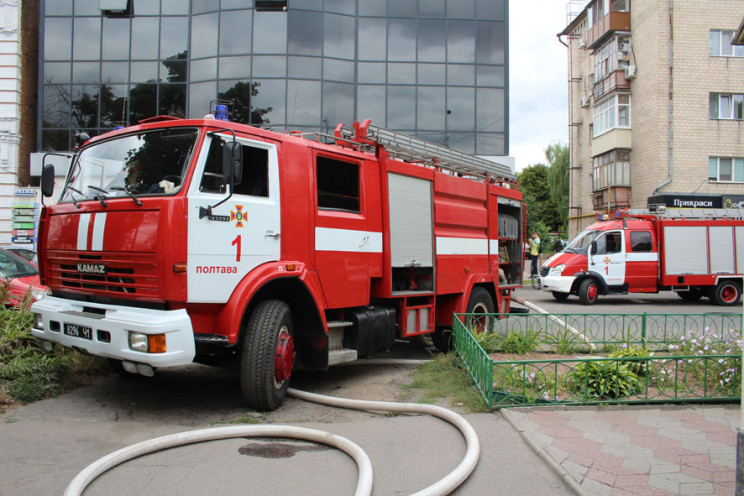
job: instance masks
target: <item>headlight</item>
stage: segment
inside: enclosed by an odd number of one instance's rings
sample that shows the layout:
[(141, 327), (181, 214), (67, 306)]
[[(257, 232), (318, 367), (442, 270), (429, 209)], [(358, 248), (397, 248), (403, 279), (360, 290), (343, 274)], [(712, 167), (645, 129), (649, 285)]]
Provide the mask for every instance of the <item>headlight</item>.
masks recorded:
[(551, 269), (550, 274), (551, 275), (561, 275), (563, 270), (565, 269), (565, 264), (559, 264)]
[(45, 296), (51, 293), (50, 290), (46, 289), (39, 288), (35, 288), (30, 291), (31, 295), (35, 302), (41, 299)]

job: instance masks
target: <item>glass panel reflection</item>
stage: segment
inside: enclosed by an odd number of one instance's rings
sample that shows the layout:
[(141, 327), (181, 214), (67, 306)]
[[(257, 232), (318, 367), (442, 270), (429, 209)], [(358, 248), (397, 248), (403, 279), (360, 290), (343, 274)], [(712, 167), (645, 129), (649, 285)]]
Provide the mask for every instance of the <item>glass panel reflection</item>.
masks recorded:
[(73, 85), (72, 90), (72, 99), (71, 103), (72, 109), (72, 126), (78, 129), (98, 127), (99, 86), (95, 85)]
[(129, 79), (129, 62), (103, 62), (101, 70), (101, 81), (107, 83), (126, 83)]
[(473, 88), (447, 88), (447, 109), (452, 112), (447, 116), (447, 130), (473, 130), (475, 122), (475, 92)]
[(418, 62), (444, 62), (446, 51), (446, 23), (442, 20), (420, 20), (418, 28), (418, 38), (417, 42), (418, 50)]
[[(286, 102), (291, 101), (288, 97), (286, 82), (285, 80), (264, 80), (260, 81), (256, 81), (253, 92), (254, 112), (258, 110), (261, 114), (261, 121), (265, 124), (272, 124), (282, 126), (287, 122), (285, 115), (287, 108)], [(314, 124), (317, 125), (317, 114)]]
[(186, 93), (186, 84), (167, 84), (165, 85), (160, 85), (160, 96), (158, 115), (167, 115), (181, 118), (185, 117)]
[(445, 87), (419, 87), (417, 93), (417, 129), (427, 129), (431, 130), (444, 129), (445, 127), (446, 110), (445, 103)]
[(206, 58), (208, 59), (192, 60), (190, 63), (190, 77), (191, 81), (200, 81), (216, 79), (217, 71), (217, 58)]
[(253, 56), (253, 65), (252, 72), (254, 77), (286, 77), (286, 58), (277, 56)]
[(315, 12), (290, 11), (288, 15), (288, 52), (294, 55), (322, 55), (323, 41), (323, 14)]
[(219, 49), (220, 55), (243, 55), (251, 52), (252, 28), (252, 12), (248, 10), (225, 13), (220, 16), (220, 34)]
[(189, 14), (189, 0), (161, 0), (162, 8), (162, 15), (185, 15)]
[(101, 17), (96, 18), (77, 18), (74, 23), (73, 37), (73, 58), (77, 60), (91, 60), (100, 58), (101, 32)]
[(419, 84), (427, 84), (444, 85), (446, 81), (446, 66), (443, 64), (418, 64), (417, 70), (418, 74), (417, 76)]
[(478, 65), (476, 71), (476, 81), (478, 86), (491, 86), (504, 87), (504, 66), (488, 66)]
[(415, 38), (416, 28), (416, 21), (411, 19), (390, 19), (388, 31), (388, 59), (392, 61), (415, 61), (416, 53), (416, 42)]
[(72, 53), (72, 23), (70, 19), (47, 18), (45, 22), (44, 56), (45, 60), (70, 60)]
[(477, 139), (477, 148), (476, 153), (480, 155), (488, 155), (505, 156), (505, 138), (503, 134), (489, 134), (479, 133)]
[(219, 60), (219, 78), (224, 79), (228, 79), (249, 78), (251, 73), (251, 62), (252, 58), (249, 56), (237, 56), (235, 57), (221, 57)]
[(217, 93), (216, 88), (216, 82), (207, 82), (201, 83), (191, 84), (189, 88), (189, 109), (188, 118), (201, 118), (208, 114), (210, 110), (210, 102), (214, 100)]
[(476, 18), (480, 20), (505, 20), (506, 18), (505, 0), (476, 0)]
[(303, 81), (289, 80), (287, 88), (287, 121), (289, 128), (293, 125), (318, 125), (318, 115), (320, 115), (321, 89), (320, 82), (312, 81)]
[(388, 11), (387, 15), (391, 17), (415, 17), (417, 13), (417, 4), (416, 0), (388, 0)]
[(447, 67), (447, 85), (472, 86), (475, 84), (475, 65), (457, 64), (449, 64)]
[(45, 2), (44, 14), (48, 16), (53, 15), (72, 15), (72, 0), (57, 0), (55, 1), (49, 1)]
[(354, 83), (354, 63), (345, 61), (329, 59), (323, 59), (323, 79), (326, 80), (343, 82), (348, 83)]
[(73, 64), (73, 83), (98, 83), (100, 80), (99, 69), (100, 71), (100, 66), (98, 62), (77, 62)]
[(388, 66), (388, 82), (391, 84), (415, 84), (416, 78), (415, 70), (416, 68), (415, 64), (407, 63), (390, 63)]
[(158, 57), (159, 35), (159, 18), (134, 17), (132, 23), (131, 57), (135, 60), (150, 59), (155, 59)]
[(255, 12), (254, 17), (254, 26), (253, 41), (254, 53), (267, 54), (281, 54), (286, 53), (287, 43), (287, 14), (280, 12)]
[(355, 2), (351, 2), (347, 0), (325, 0), (325, 8), (327, 11), (351, 15), (355, 14)]
[(387, 48), (386, 42), (387, 38), (387, 23), (385, 19), (369, 19), (361, 18), (358, 22), (358, 54), (357, 56), (358, 60), (386, 60)]
[(260, 90), (260, 83), (252, 83), (249, 81), (223, 81), (218, 85), (219, 90), (217, 98), (221, 100), (229, 100), (233, 102), (231, 109), (230, 120), (234, 122), (259, 124), (263, 123), (264, 117), (269, 111), (269, 109), (253, 108), (254, 98)]
[(191, 37), (191, 56), (195, 58), (217, 56), (218, 24), (219, 18), (218, 14), (207, 14), (205, 15), (192, 16)]
[(156, 115), (157, 109), (157, 86), (153, 84), (139, 84), (132, 87), (130, 91), (130, 95), (129, 103), (130, 109), (129, 120), (130, 124), (136, 124), (141, 120)]
[(410, 130), (415, 129), (415, 87), (411, 86), (388, 86), (387, 117), (387, 124), (391, 129), (398, 130)]
[(419, 7), (419, 15), (426, 17), (426, 16), (433, 17), (445, 17), (445, 0), (428, 0), (420, 2)]
[(376, 126), (387, 127), (386, 118), (386, 105), (383, 104), (386, 101), (385, 86), (357, 85), (357, 107), (356, 120), (361, 121), (365, 119), (371, 119)]
[(475, 19), (475, 5), (474, 0), (447, 0), (447, 14), (449, 18), (471, 19)]
[(130, 80), (132, 83), (155, 82), (158, 76), (158, 62), (132, 62), (130, 68)]
[(160, 81), (175, 82), (186, 82), (187, 78), (187, 70), (186, 55), (185, 53), (180, 56), (171, 57), (161, 63), (160, 77)]
[(109, 60), (129, 60), (130, 33), (130, 19), (125, 19), (103, 18), (103, 24), (102, 47), (102, 58)]
[(346, 123), (353, 122), (354, 115), (354, 85), (347, 84), (324, 82), (322, 90), (323, 94), (321, 121), (321, 128), (323, 132), (330, 133), (335, 129), (336, 125), (342, 122)]
[(71, 64), (67, 62), (48, 62), (43, 65), (43, 78), (45, 83), (67, 83), (71, 82)]
[(478, 34), (477, 41), (478, 45), (477, 60), (479, 63), (492, 64), (504, 64), (505, 58), (504, 52), (506, 42), (505, 27), (504, 23), (498, 22), (478, 22)]
[(44, 85), (43, 89), (44, 93), (42, 112), (42, 125), (45, 127), (69, 127), (70, 123), (70, 117), (71, 88), (69, 85), (54, 84), (50, 85)]
[(110, 85), (106, 84), (101, 86), (100, 93), (101, 117), (101, 126), (112, 128), (116, 126), (128, 124), (127, 119), (128, 115), (127, 110), (127, 85), (123, 84), (119, 85)]
[(383, 17), (387, 15), (387, 0), (363, 0), (359, 2), (358, 11), (360, 16), (383, 16)]
[(42, 133), (42, 140), (41, 147), (42, 151), (58, 151), (71, 150), (69, 131), (67, 130), (44, 130)]
[(353, 59), (355, 54), (355, 19), (351, 17), (328, 14), (326, 14), (324, 21), (324, 55), (328, 57), (335, 57), (349, 59)]
[(74, 5), (74, 15), (79, 16), (83, 15), (96, 16), (96, 15), (100, 16), (101, 11), (99, 9), (99, 0), (75, 0)]
[(187, 51), (188, 43), (188, 17), (166, 17), (161, 19), (160, 58), (167, 58)]
[(322, 59), (311, 57), (290, 57), (288, 59), (288, 77), (294, 78), (320, 79), (322, 75)]
[(491, 89), (479, 88), (477, 91), (477, 130), (490, 132), (499, 131), (503, 132), (505, 128), (504, 89)]
[(139, 16), (146, 15), (158, 15), (160, 12), (160, 2), (157, 0), (129, 0), (134, 2), (133, 7), (135, 14)]
[(357, 66), (357, 74), (358, 82), (363, 83), (386, 83), (386, 63), (380, 63), (360, 62)]
[(447, 58), (448, 62), (475, 62), (475, 23), (471, 21), (448, 21)]
[(475, 136), (473, 132), (466, 133), (450, 132), (448, 131), (445, 136), (445, 145), (461, 152), (471, 154), (475, 154)]

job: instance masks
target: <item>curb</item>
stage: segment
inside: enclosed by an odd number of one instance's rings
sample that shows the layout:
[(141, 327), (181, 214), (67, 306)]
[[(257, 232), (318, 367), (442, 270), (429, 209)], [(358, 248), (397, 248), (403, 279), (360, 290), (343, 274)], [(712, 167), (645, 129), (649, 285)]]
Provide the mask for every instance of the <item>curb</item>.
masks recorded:
[(511, 413), (508, 409), (501, 409), (500, 412), (503, 418), (515, 429), (530, 448), (533, 451), (556, 473), (571, 490), (575, 492), (577, 496), (593, 496), (587, 493), (574, 478), (570, 476), (566, 470), (543, 450), (529, 437), (525, 433), (523, 429), (519, 427), (518, 423), (513, 417)]

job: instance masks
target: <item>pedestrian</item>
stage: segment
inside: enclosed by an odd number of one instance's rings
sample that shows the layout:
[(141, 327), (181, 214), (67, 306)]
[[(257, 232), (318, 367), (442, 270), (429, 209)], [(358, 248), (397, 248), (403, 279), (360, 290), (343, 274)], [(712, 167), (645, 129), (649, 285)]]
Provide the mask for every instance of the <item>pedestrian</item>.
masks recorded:
[(539, 260), (540, 246), (541, 240), (536, 232), (532, 232), (531, 236), (529, 240), (530, 248), (531, 270), (531, 278), (536, 278), (538, 275), (538, 266)]

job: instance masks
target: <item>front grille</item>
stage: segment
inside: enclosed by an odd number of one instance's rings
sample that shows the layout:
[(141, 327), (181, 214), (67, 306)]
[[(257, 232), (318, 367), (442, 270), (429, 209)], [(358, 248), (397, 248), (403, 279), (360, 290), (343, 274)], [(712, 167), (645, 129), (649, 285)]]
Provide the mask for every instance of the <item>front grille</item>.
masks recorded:
[(541, 267), (540, 270), (540, 275), (541, 277), (545, 277), (549, 274), (550, 270), (550, 268), (548, 267)]
[[(53, 289), (77, 291), (92, 293), (99, 296), (124, 297), (130, 295), (142, 298), (158, 298), (157, 267), (154, 254), (63, 252), (47, 250), (47, 283)], [(106, 265), (106, 274), (86, 273), (78, 272), (78, 263)]]

